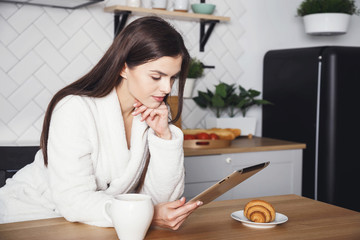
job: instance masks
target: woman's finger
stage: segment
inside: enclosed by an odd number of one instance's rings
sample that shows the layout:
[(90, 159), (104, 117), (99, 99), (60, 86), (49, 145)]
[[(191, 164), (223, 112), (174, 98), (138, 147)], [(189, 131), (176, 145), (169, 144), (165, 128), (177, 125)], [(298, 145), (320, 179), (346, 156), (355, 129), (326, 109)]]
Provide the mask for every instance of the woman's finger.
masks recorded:
[(190, 214), (189, 212), (189, 214), (181, 216), (181, 220), (179, 217), (178, 221), (179, 220), (173, 228), (172, 226), (172, 230), (176, 230), (180, 228), (180, 227)]
[(190, 212), (190, 213), (203, 204), (201, 203), (203, 202), (197, 201), (199, 202), (196, 202), (188, 204), (184, 204), (184, 205), (180, 207), (175, 210), (175, 215), (179, 216), (182, 215), (186, 214)]
[(168, 207), (171, 208), (175, 209), (180, 207), (180, 206), (184, 205), (186, 200), (185, 197), (183, 197), (179, 199), (171, 202), (169, 204), (168, 202)]
[(141, 113), (141, 121), (142, 121), (146, 120), (151, 113), (151, 112), (155, 110), (152, 109), (147, 109)]
[[(192, 209), (183, 214), (179, 216), (173, 221), (171, 229), (176, 230), (178, 229), (191, 213), (201, 205), (196, 204)], [(182, 208), (185, 206), (181, 207)]]
[(132, 114), (133, 115), (135, 116), (147, 110), (147, 107), (143, 105), (141, 105), (141, 106), (135, 109)]
[(133, 105), (133, 107), (137, 108), (143, 105), (142, 103), (136, 100), (136, 101)]

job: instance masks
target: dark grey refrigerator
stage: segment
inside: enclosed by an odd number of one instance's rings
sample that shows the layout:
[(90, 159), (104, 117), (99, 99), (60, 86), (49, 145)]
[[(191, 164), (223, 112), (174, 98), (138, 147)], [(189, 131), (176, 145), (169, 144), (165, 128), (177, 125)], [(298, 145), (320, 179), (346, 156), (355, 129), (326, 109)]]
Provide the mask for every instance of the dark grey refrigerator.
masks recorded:
[(303, 152), (303, 166), (302, 195), (311, 198), (353, 210), (360, 211), (360, 138), (360, 52), (360, 47), (325, 46), (321, 47), (275, 50), (268, 51), (264, 57), (263, 86), (263, 98), (272, 102), (273, 105), (263, 105), (262, 136), (305, 143), (307, 147)]

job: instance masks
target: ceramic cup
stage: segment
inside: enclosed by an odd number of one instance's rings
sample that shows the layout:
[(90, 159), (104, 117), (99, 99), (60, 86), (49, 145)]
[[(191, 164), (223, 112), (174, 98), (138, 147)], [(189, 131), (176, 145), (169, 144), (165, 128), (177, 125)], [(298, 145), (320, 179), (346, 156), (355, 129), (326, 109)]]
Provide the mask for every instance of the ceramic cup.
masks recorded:
[(188, 10), (189, 4), (189, 0), (176, 0), (174, 4), (174, 10), (176, 11), (187, 12)]
[(152, 8), (152, 5), (151, 0), (142, 0), (141, 3), (142, 7), (145, 8)]
[(126, 1), (127, 5), (127, 6), (134, 7), (140, 7), (141, 3), (141, 1), (139, 0), (128, 0)]
[(115, 199), (110, 201), (105, 204), (105, 215), (113, 224), (118, 236), (122, 240), (143, 240), (151, 223), (153, 217), (154, 209), (150, 196), (142, 194), (122, 194), (115, 197)]
[(167, 7), (167, 0), (153, 0), (151, 1), (152, 5), (152, 8), (156, 9), (160, 9), (165, 10)]

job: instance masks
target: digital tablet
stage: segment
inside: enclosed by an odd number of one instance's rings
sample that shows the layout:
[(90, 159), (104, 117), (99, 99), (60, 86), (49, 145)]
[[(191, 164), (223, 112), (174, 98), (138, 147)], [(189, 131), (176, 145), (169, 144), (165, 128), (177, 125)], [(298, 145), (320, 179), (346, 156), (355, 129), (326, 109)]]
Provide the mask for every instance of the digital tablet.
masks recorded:
[(191, 199), (189, 202), (198, 201), (202, 201), (204, 205), (212, 201), (218, 197), (225, 193), (245, 180), (252, 176), (266, 167), (271, 163), (269, 162), (265, 162), (263, 163), (247, 167), (236, 171), (226, 177)]

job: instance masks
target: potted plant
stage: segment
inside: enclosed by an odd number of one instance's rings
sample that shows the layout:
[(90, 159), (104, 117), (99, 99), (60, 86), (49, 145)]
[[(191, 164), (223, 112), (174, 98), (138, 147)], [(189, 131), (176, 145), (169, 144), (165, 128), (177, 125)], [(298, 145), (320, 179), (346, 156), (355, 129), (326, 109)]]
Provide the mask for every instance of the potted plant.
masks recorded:
[(359, 10), (356, 6), (354, 0), (304, 0), (300, 5), (297, 10), (297, 15), (303, 17), (304, 24), (306, 33), (313, 35), (323, 35), (346, 34), (351, 15), (355, 14), (358, 15), (360, 14)]
[(185, 85), (184, 92), (184, 98), (191, 98), (196, 79), (197, 79), (203, 76), (203, 74), (204, 66), (202, 62), (196, 58), (191, 58), (190, 60), (188, 74)]
[[(216, 118), (206, 118), (206, 128), (218, 127), (223, 128), (239, 128), (241, 131), (241, 135), (254, 135), (256, 124), (256, 118), (250, 118), (246, 117), (247, 111), (252, 107), (267, 104), (271, 104), (269, 101), (256, 98), (260, 95), (259, 91), (251, 89), (247, 90), (241, 86), (239, 86), (239, 94), (236, 93), (236, 88), (234, 84), (231, 85), (221, 82), (217, 85), (215, 85), (215, 92), (211, 92), (208, 88), (206, 92), (198, 91), (198, 96), (193, 98), (193, 99), (198, 106), (204, 109), (208, 108), (214, 112)], [(220, 116), (224, 115), (224, 111), (228, 117), (223, 118)], [(240, 117), (235, 117), (240, 114), (243, 115)]]

